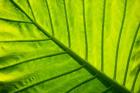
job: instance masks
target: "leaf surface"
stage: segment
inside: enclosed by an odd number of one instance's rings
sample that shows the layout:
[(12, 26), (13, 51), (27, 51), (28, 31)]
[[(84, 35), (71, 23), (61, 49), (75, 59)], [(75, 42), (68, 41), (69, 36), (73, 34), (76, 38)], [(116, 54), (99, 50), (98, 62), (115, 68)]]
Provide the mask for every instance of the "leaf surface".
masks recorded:
[[(139, 91), (139, 75), (140, 62), (139, 57), (139, 29), (140, 25), (139, 20), (139, 0), (114, 0), (110, 1), (106, 0), (102, 1), (103, 0), (1, 0), (0, 3), (0, 93), (12, 93), (16, 92), (31, 93), (70, 93), (68, 92), (78, 93), (129, 93), (128, 89), (135, 92)], [(109, 79), (112, 78), (117, 81)], [(127, 87), (126, 90), (123, 86)]]

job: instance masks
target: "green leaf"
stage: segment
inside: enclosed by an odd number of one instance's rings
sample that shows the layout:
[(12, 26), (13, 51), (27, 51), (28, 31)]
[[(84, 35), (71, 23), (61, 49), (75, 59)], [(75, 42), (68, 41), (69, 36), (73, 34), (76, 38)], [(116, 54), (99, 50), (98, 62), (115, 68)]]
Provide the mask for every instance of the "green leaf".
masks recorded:
[(76, 93), (129, 93), (129, 91), (136, 93), (140, 91), (139, 87), (140, 85), (138, 82), (140, 79), (140, 68), (139, 49), (140, 33), (139, 31), (140, 25), (139, 21), (140, 15), (139, 11), (140, 7), (139, 5), (140, 1), (138, 0), (0, 0), (0, 93), (28, 93), (67, 93), (71, 92)]

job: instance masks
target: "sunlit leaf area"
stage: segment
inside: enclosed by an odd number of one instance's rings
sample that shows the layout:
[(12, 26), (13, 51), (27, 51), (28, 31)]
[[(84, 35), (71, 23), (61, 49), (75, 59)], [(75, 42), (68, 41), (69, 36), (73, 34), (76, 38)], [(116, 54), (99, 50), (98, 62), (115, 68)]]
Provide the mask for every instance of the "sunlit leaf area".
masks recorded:
[(0, 93), (140, 93), (140, 0), (0, 0)]

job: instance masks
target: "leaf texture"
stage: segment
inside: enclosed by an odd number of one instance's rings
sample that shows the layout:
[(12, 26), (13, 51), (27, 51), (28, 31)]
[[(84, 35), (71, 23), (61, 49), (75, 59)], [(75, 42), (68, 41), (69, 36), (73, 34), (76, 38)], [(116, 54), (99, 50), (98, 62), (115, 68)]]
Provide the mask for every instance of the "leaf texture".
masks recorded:
[(138, 12), (140, 8), (139, 6), (140, 0), (0, 0), (0, 92), (3, 93), (71, 93), (69, 92), (78, 93), (129, 93), (130, 91), (135, 93), (139, 93), (140, 90), (138, 81), (140, 80), (140, 73), (139, 45), (140, 37), (139, 33), (140, 23), (139, 24), (140, 13)]

